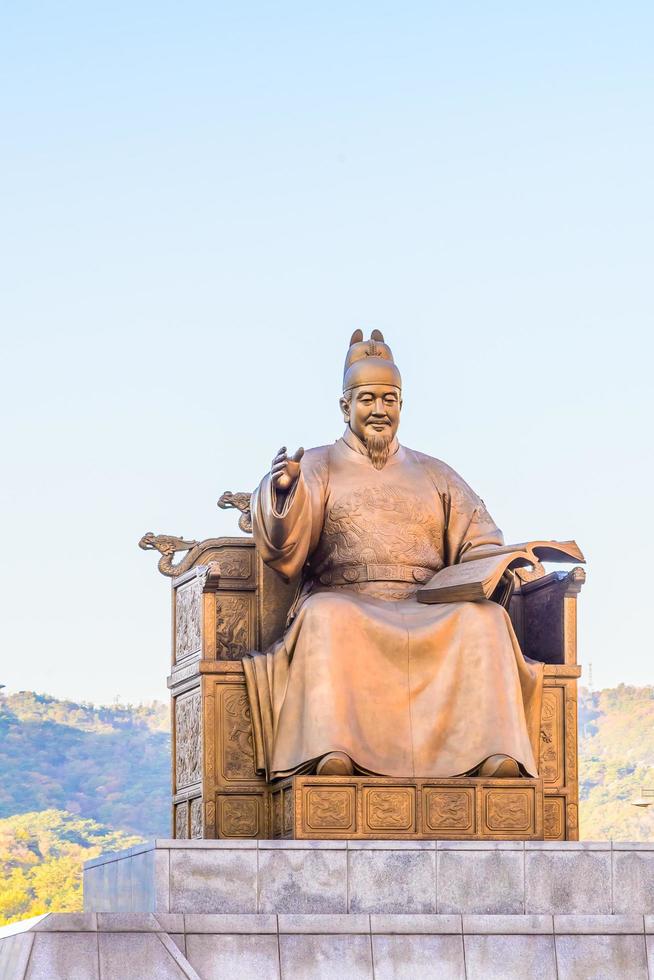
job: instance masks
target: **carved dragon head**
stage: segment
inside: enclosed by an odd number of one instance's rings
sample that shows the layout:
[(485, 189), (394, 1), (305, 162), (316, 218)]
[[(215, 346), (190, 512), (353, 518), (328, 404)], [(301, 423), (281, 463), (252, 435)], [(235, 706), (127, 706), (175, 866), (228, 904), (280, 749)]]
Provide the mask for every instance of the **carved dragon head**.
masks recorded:
[(199, 544), (196, 540), (188, 541), (180, 537), (165, 535), (155, 535), (154, 532), (146, 532), (139, 541), (139, 547), (144, 550), (157, 550), (163, 555), (168, 556), (180, 551), (187, 551)]
[(251, 493), (225, 491), (221, 496), (217, 502), (217, 506), (222, 509), (228, 509), (232, 508), (241, 511), (241, 516), (238, 522), (240, 529), (246, 533), (252, 533), (251, 509)]
[(145, 533), (140, 540), (138, 544), (139, 548), (146, 550), (155, 550), (155, 537), (154, 532), (149, 532)]
[(251, 493), (225, 491), (218, 500), (217, 504), (219, 508), (224, 509), (234, 508), (243, 512), (250, 509)]

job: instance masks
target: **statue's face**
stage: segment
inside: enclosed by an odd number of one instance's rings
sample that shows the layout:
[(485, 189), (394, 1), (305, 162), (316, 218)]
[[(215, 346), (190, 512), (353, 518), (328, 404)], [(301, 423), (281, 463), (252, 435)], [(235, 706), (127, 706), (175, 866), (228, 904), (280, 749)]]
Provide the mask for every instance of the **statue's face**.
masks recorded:
[(372, 436), (387, 436), (390, 442), (398, 430), (402, 405), (401, 394), (398, 388), (380, 384), (356, 387), (341, 398), (340, 403), (345, 419), (354, 433), (365, 443)]

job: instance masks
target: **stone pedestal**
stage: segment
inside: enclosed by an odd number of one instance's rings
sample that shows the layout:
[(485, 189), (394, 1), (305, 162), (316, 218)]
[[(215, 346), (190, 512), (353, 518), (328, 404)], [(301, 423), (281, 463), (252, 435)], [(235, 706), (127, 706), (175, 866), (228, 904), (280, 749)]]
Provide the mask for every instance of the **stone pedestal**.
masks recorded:
[(654, 844), (487, 841), (183, 841), (164, 840), (87, 862), (84, 881), (85, 913), (41, 916), (0, 931), (0, 980), (161, 980), (206, 980), (228, 977), (280, 980), (398, 980), (431, 977), (477, 980), (541, 978), (548, 980), (589, 980), (599, 978), (654, 980)]
[(360, 913), (609, 915), (654, 913), (654, 844), (626, 844), (615, 842), (326, 840), (192, 841), (160, 840), (86, 862), (84, 874), (84, 910), (93, 912), (335, 914)]

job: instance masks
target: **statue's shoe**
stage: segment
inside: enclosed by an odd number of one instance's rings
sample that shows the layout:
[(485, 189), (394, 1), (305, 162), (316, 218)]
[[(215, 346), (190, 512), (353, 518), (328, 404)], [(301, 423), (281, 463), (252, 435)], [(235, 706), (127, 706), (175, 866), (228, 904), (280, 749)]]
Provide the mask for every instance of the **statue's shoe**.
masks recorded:
[(516, 778), (520, 776), (520, 772), (518, 764), (514, 759), (506, 755), (500, 754), (489, 756), (481, 765), (478, 771), (478, 776), (489, 778)]
[(316, 769), (316, 774), (320, 776), (349, 776), (353, 774), (353, 763), (349, 756), (341, 752), (333, 752), (324, 756), (319, 762)]

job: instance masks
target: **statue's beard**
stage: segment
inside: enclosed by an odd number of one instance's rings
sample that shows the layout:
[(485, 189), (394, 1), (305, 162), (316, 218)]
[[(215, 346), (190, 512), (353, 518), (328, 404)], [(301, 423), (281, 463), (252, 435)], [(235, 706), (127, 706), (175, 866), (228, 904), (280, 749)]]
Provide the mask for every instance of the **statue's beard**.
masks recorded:
[(384, 433), (373, 433), (365, 437), (365, 443), (368, 455), (373, 466), (378, 470), (383, 469), (389, 457), (393, 435), (391, 431)]

